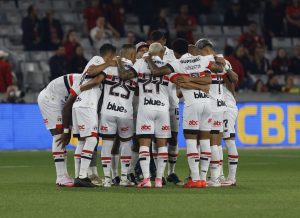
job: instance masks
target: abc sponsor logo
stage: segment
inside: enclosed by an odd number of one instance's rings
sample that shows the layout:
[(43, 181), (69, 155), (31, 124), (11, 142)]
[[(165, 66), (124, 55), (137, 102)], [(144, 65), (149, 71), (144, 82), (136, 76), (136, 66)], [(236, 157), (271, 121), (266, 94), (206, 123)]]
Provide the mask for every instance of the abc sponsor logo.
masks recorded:
[(121, 130), (121, 132), (127, 132), (129, 129), (129, 127), (122, 127)]
[(107, 110), (110, 110), (123, 113), (127, 113), (127, 109), (126, 111), (125, 107), (121, 106), (118, 106), (114, 103), (109, 102), (107, 106)]
[(107, 126), (103, 126), (103, 124), (100, 128), (101, 131), (103, 132), (107, 132), (108, 131), (108, 127)]
[(78, 129), (81, 131), (85, 130), (85, 125), (78, 125)]
[(220, 121), (214, 121), (213, 124), (214, 127), (220, 127), (222, 124), (222, 122)]
[(161, 129), (163, 131), (169, 131), (170, 130), (170, 126), (168, 125), (163, 125)]
[(165, 106), (165, 104), (159, 100), (154, 100), (150, 98), (149, 99), (145, 98), (144, 99), (144, 105), (148, 105), (161, 106)]
[(194, 126), (198, 125), (199, 122), (195, 120), (190, 120), (189, 123), (190, 126)]
[(145, 125), (147, 124), (143, 125), (142, 124), (141, 129), (143, 131), (150, 131), (151, 129), (151, 125)]

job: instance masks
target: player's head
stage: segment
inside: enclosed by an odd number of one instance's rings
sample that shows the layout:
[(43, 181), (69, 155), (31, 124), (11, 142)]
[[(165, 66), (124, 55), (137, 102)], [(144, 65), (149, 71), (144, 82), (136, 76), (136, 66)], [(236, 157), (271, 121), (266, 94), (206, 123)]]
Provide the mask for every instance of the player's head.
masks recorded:
[(179, 39), (174, 40), (172, 46), (173, 44), (173, 48), (175, 56), (177, 59), (181, 57), (183, 55), (187, 53), (188, 53), (188, 44), (187, 40), (181, 38), (177, 38)]
[(150, 38), (152, 42), (157, 42), (161, 44), (163, 46), (165, 46), (166, 42), (166, 38), (164, 33), (158, 30), (155, 30), (151, 32)]
[(115, 47), (112, 45), (108, 43), (105, 44), (100, 47), (100, 56), (106, 61), (110, 60), (115, 57), (116, 51), (116, 47)]
[(154, 43), (152, 43), (149, 47), (149, 52), (148, 50), (149, 54), (151, 54), (153, 56), (158, 56), (162, 59), (163, 59), (164, 53), (164, 48), (160, 43), (156, 42)]
[(134, 63), (136, 59), (136, 49), (134, 45), (130, 44), (124, 44), (121, 49), (120, 53), (121, 57), (123, 57), (127, 59), (132, 61)]
[(143, 55), (147, 52), (148, 52), (149, 48), (149, 45), (145, 42), (138, 42), (140, 43), (136, 44), (137, 58), (142, 58)]
[(257, 31), (257, 22), (253, 20), (252, 20), (248, 22), (248, 28), (249, 32), (254, 33), (258, 32)]
[(195, 46), (199, 49), (199, 53), (204, 56), (206, 55), (210, 55), (215, 53), (214, 50), (214, 46), (212, 42), (208, 39), (204, 38), (200, 39), (195, 43)]
[(189, 44), (188, 47), (188, 52), (194, 56), (195, 56), (199, 55), (199, 51), (195, 45), (191, 44)]

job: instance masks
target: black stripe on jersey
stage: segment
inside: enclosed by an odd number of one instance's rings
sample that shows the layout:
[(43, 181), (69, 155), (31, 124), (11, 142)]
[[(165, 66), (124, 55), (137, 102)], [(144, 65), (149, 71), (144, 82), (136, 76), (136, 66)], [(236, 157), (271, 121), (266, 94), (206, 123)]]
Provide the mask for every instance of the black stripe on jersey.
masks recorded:
[(210, 84), (224, 84), (226, 82), (222, 81), (212, 80), (212, 83)]
[(90, 157), (85, 156), (81, 155), (81, 158), (88, 159), (88, 160), (92, 160), (92, 158)]
[(147, 79), (140, 79), (139, 77), (138, 82), (143, 83), (147, 81)]
[(62, 159), (55, 159), (54, 162), (64, 162), (66, 160)]
[(164, 65), (169, 68), (173, 74), (175, 72), (174, 68), (169, 64)]
[(229, 162), (230, 165), (237, 165), (239, 163), (237, 162)]
[(137, 77), (138, 75), (138, 74), (134, 68), (130, 66), (128, 66), (128, 70), (129, 70), (134, 73), (134, 76)]
[(154, 134), (137, 134), (135, 135), (139, 138), (154, 138)]
[(183, 129), (184, 134), (198, 134), (199, 132), (199, 130)]
[(64, 84), (68, 92), (69, 95), (70, 93), (70, 88), (68, 80), (67, 76), (68, 78), (68, 75), (65, 75), (63, 79), (64, 79)]
[(116, 134), (105, 134), (99, 133), (99, 136), (103, 138), (115, 138), (116, 136)]

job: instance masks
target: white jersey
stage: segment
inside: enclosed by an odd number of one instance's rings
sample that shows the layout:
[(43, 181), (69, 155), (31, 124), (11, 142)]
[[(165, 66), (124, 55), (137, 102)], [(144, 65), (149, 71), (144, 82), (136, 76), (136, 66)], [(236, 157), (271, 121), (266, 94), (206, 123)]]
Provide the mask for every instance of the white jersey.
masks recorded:
[[(133, 67), (136, 72), (138, 72), (139, 99), (139, 110), (142, 108), (146, 110), (163, 111), (169, 111), (169, 76), (161, 76), (157, 77), (152, 75), (150, 69), (148, 65), (144, 59), (139, 59), (134, 65)], [(153, 59), (154, 63), (159, 67), (163, 66), (166, 64), (159, 56), (154, 56)]]
[(81, 78), (81, 74), (68, 74), (63, 76), (62, 76), (55, 79), (50, 82), (44, 90), (48, 97), (51, 103), (55, 104), (56, 105), (63, 106), (65, 103), (70, 93), (70, 88), (75, 84), (79, 84)]
[[(210, 86), (210, 91), (209, 93), (212, 100), (217, 101), (218, 108), (219, 107), (224, 107), (226, 106), (224, 96), (223, 86), (224, 82), (223, 80), (227, 73), (224, 68), (224, 71), (220, 73), (211, 73), (212, 83)], [(227, 64), (231, 67), (230, 63), (226, 60), (226, 64)], [(216, 56), (223, 57), (223, 55), (222, 55), (218, 55)]]
[[(210, 72), (208, 68), (213, 60), (214, 62), (214, 58), (211, 54), (211, 56), (192, 56), (191, 54), (187, 53), (186, 53), (179, 59), (174, 61), (169, 64), (175, 74), (172, 75), (171, 80), (178, 75), (182, 74), (186, 74), (192, 77), (199, 77), (204, 76), (206, 72)], [(191, 105), (195, 103), (203, 102), (203, 100), (207, 99), (209, 103), (209, 97), (205, 92), (198, 90), (194, 90), (181, 88), (182, 93), (184, 98), (185, 106), (187, 106)]]
[[(73, 103), (73, 108), (83, 107), (88, 108), (96, 109), (97, 111), (98, 103), (99, 99), (101, 95), (101, 84), (100, 86), (94, 87), (81, 93), (77, 98), (74, 104)], [(85, 72), (91, 65), (100, 65), (106, 62), (104, 60), (101, 56), (94, 56), (88, 63), (85, 68), (82, 74), (81, 73), (82, 76), (80, 84), (81, 85), (86, 83), (92, 79), (92, 77), (87, 76)]]
[[(119, 78), (119, 73), (117, 67), (109, 67), (104, 70), (106, 77), (104, 83), (104, 90), (103, 88), (104, 93), (102, 106), (101, 110), (101, 114), (104, 114), (117, 117), (132, 119), (133, 117), (133, 108), (132, 103), (135, 90), (137, 86), (137, 78), (132, 79), (124, 81)], [(123, 58), (122, 60), (124, 64), (125, 69), (132, 68), (133, 65), (131, 61)]]

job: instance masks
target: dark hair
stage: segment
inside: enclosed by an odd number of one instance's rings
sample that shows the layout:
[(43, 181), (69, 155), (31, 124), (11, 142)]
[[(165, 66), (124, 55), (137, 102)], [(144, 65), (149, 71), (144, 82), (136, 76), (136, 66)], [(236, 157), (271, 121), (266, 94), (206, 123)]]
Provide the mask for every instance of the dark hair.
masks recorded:
[(36, 5), (32, 4), (28, 6), (27, 11), (28, 15), (30, 15), (32, 13), (33, 9), (35, 6)]
[(224, 50), (224, 54), (225, 56), (229, 56), (234, 54), (234, 48), (231, 46), (227, 46), (229, 45), (225, 46)]
[(108, 43), (107, 43), (105, 44), (104, 44), (101, 46), (99, 51), (101, 56), (103, 57), (104, 56), (109, 52), (116, 53), (116, 47), (115, 47), (112, 45)]
[(155, 31), (152, 31), (150, 35), (150, 39), (155, 42), (161, 40), (161, 39), (165, 39), (165, 34), (162, 32), (158, 30), (153, 30)]
[(132, 49), (136, 50), (135, 45), (131, 44), (125, 44), (122, 46), (122, 50)]
[(177, 38), (179, 39), (174, 40), (172, 44), (173, 46), (173, 50), (180, 55), (186, 54), (188, 51), (188, 44), (187, 40), (181, 38)]

